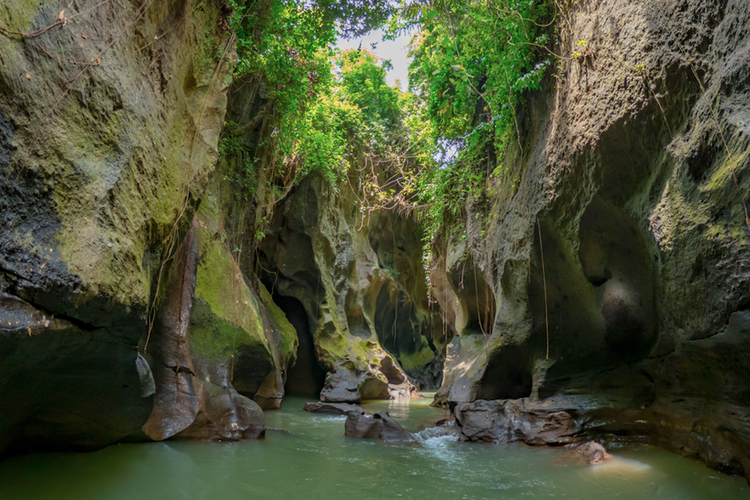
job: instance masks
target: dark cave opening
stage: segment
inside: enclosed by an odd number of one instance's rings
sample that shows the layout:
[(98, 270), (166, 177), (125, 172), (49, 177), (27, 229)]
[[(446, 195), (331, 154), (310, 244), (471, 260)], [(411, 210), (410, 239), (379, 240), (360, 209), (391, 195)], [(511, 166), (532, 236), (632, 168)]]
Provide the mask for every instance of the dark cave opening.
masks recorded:
[(475, 399), (513, 399), (530, 397), (532, 390), (533, 371), (531, 367), (530, 350), (525, 346), (510, 346), (490, 356)]
[(297, 360), (294, 366), (289, 370), (285, 386), (285, 394), (291, 395), (317, 398), (324, 385), (326, 372), (317, 359), (314, 342), (309, 326), (307, 315), (301, 302), (295, 298), (274, 294), (273, 300), (282, 310), (297, 332), (298, 340)]

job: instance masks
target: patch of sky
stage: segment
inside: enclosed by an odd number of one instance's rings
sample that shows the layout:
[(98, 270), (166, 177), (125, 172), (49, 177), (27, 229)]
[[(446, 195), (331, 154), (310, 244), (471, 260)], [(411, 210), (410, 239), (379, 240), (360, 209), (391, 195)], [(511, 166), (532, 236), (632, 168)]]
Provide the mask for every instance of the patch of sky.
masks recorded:
[(376, 57), (390, 63), (390, 70), (386, 64), (387, 72), (386, 81), (389, 86), (394, 86), (397, 82), (402, 91), (406, 91), (408, 86), (408, 69), (412, 59), (408, 56), (409, 49), (408, 47), (412, 37), (412, 33), (403, 33), (391, 40), (385, 39), (385, 32), (381, 28), (367, 33), (364, 37), (349, 39), (338, 38), (336, 46), (339, 50), (356, 49), (360, 48), (371, 52)]
[[(341, 50), (356, 49), (361, 49), (369, 51), (376, 57), (389, 63), (383, 66), (387, 69), (386, 81), (389, 86), (398, 85), (402, 91), (408, 90), (408, 72), (412, 59), (409, 55), (409, 46), (415, 31), (400, 32), (396, 37), (388, 37), (386, 31), (382, 29), (376, 29), (359, 38), (345, 39), (341, 37), (337, 38), (336, 48)], [(454, 162), (462, 145), (462, 141), (440, 139), (434, 157), (440, 168), (446, 168)]]

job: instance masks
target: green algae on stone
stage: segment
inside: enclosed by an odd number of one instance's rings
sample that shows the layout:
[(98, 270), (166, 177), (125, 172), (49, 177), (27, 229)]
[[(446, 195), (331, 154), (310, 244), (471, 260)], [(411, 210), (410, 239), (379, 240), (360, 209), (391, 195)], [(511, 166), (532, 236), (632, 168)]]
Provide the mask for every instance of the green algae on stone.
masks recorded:
[(218, 24), (219, 12), (218, 8), (214, 4), (206, 3), (201, 5), (193, 12), (192, 21), (196, 26), (196, 28), (203, 27), (202, 33), (197, 28), (195, 33), (200, 33), (199, 39), (196, 40), (197, 50), (195, 51), (193, 63), (193, 76), (198, 86), (208, 85), (212, 77), (212, 70), (216, 65), (222, 54), (221, 51), (223, 47), (217, 43), (216, 34), (216, 28)]
[(275, 329), (279, 332), (281, 343), (283, 360), (287, 361), (296, 357), (297, 349), (299, 343), (297, 333), (293, 326), (288, 320), (284, 313), (273, 301), (271, 296), (263, 284), (259, 284), (260, 298), (271, 321)]
[[(17, 0), (10, 2), (4, 2), (0, 8), (0, 22), (4, 28), (14, 31), (23, 32), (28, 32), (32, 30), (33, 23), (39, 16), (39, 2), (32, 0)], [(56, 15), (48, 20), (47, 25), (53, 24), (58, 21)], [(3, 45), (2, 36), (0, 36), (0, 49)], [(0, 52), (6, 54), (9, 52)]]
[[(193, 309), (190, 326), (190, 336), (191, 348), (196, 355), (211, 363), (226, 363), (239, 350), (244, 347), (249, 347), (254, 350), (267, 351), (268, 347), (248, 332), (227, 320), (216, 315), (214, 310), (203, 299), (196, 299)], [(270, 360), (270, 352), (267, 356)]]
[(242, 331), (256, 343), (266, 345), (267, 350), (267, 342), (263, 330), (263, 323), (259, 313), (259, 303), (253, 292), (246, 285), (238, 268), (225, 244), (215, 237), (205, 238), (207, 231), (201, 229), (199, 261), (195, 295), (197, 299), (202, 299), (215, 315), (223, 321)]

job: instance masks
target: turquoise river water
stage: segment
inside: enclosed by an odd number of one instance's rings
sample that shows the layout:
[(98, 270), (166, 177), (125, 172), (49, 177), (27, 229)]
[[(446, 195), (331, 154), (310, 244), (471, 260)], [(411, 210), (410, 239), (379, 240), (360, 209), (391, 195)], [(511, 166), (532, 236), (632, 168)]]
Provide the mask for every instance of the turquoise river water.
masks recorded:
[[(215, 443), (174, 442), (117, 445), (92, 453), (39, 453), (16, 457), (0, 463), (0, 499), (37, 500), (137, 500), (325, 499), (548, 499), (699, 500), (750, 500), (750, 488), (743, 478), (726, 476), (673, 453), (651, 448), (619, 448), (612, 451), (615, 459), (598, 466), (572, 465), (566, 450), (510, 445), (459, 444), (453, 436), (431, 436), (429, 430), (418, 433), (419, 443), (398, 445), (344, 438), (344, 418), (303, 413), (304, 399), (286, 398), (283, 410), (266, 413), (267, 439), (258, 441)], [(367, 411), (386, 410), (410, 431), (419, 431), (444, 413), (428, 406), (430, 398), (409, 403), (377, 402), (363, 405)]]

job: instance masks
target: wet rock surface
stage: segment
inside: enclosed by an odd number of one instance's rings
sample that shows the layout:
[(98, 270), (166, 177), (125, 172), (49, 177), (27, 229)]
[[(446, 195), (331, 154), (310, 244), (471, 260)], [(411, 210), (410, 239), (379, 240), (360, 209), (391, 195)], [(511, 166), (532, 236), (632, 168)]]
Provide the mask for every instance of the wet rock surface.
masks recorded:
[(579, 426), (570, 414), (563, 409), (535, 403), (525, 399), (519, 400), (499, 400), (491, 401), (481, 400), (471, 403), (463, 403), (456, 406), (454, 413), (462, 441), (478, 441), (502, 444), (518, 442), (536, 446), (545, 445), (564, 445), (575, 441)]
[[(192, 345), (200, 339), (192, 329), (198, 328), (193, 320), (199, 262), (198, 239), (199, 219), (195, 219), (192, 227), (176, 254), (166, 285), (167, 302), (160, 308), (148, 353), (153, 365), (156, 392), (152, 412), (142, 431), (146, 437), (158, 441), (169, 439), (200, 439), (207, 440), (253, 438), (262, 437), (265, 428), (263, 411), (256, 402), (238, 393), (233, 386), (226, 365), (214, 358), (212, 363), (205, 360), (213, 354), (204, 344)], [(236, 371), (242, 370), (239, 364)]]
[(309, 402), (304, 405), (303, 410), (312, 413), (316, 413), (334, 415), (343, 415), (354, 414), (359, 415), (365, 412), (363, 410), (359, 405), (354, 404), (342, 403)]
[(363, 413), (358, 414), (352, 413), (348, 414), (345, 426), (345, 437), (361, 439), (375, 439), (390, 442), (415, 442), (414, 437), (385, 412), (379, 412), (373, 415), (367, 415)]
[(584, 459), (588, 464), (593, 465), (601, 463), (611, 458), (604, 447), (601, 444), (591, 441), (581, 445), (576, 448), (576, 453)]

